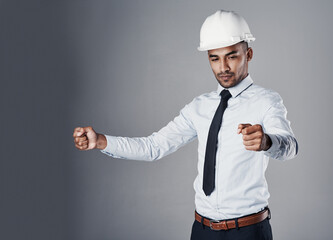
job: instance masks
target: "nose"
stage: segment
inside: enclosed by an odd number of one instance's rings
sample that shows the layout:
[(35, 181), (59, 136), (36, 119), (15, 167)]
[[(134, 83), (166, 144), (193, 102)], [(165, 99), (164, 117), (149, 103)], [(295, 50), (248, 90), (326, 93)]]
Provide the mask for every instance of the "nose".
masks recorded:
[(228, 61), (222, 60), (220, 62), (220, 71), (224, 73), (225, 72), (231, 71), (230, 70), (230, 68), (227, 62)]

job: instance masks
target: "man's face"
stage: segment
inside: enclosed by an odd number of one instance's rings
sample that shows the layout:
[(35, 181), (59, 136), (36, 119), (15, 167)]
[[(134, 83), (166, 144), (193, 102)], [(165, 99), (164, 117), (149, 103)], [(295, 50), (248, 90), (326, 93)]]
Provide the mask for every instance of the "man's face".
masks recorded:
[(247, 48), (247, 44), (243, 42), (231, 46), (210, 50), (208, 50), (208, 55), (210, 64), (213, 72), (217, 80), (224, 88), (228, 88), (232, 87), (236, 85), (244, 79), (248, 74), (248, 63), (252, 58), (253, 52), (251, 48)]

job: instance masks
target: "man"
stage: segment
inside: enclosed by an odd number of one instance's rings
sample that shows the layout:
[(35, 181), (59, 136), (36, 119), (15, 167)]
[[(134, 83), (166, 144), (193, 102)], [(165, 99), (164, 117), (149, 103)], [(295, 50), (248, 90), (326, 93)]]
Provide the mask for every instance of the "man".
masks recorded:
[(248, 42), (255, 40), (245, 20), (234, 12), (219, 11), (208, 17), (202, 26), (200, 34), (200, 51), (208, 51), (208, 56), (211, 68), (219, 84), (217, 90), (197, 97), (183, 108), (178, 116), (165, 127), (149, 136), (141, 138), (131, 138), (108, 136), (96, 133), (91, 127), (80, 127), (75, 129), (73, 134), (76, 147), (81, 150), (87, 150), (96, 148), (113, 157), (120, 158), (144, 160), (157, 160), (198, 137), (198, 174), (194, 182), (196, 211), (191, 236), (191, 240), (204, 239), (273, 239), (269, 221), (270, 217), (268, 206), (269, 195), (265, 175), (269, 157), (281, 160), (290, 159), (297, 155), (298, 147), (289, 122), (286, 118), (286, 110), (279, 95), (274, 91), (265, 89), (254, 84), (248, 72), (248, 62), (252, 59), (253, 53), (252, 48), (248, 47)]

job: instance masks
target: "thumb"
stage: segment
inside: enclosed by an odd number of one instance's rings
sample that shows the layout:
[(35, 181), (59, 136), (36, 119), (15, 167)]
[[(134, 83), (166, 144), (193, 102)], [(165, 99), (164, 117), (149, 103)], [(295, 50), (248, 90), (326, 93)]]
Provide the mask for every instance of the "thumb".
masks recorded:
[(90, 133), (95, 132), (91, 126), (87, 127), (84, 127), (83, 129), (86, 134), (92, 134)]
[(240, 134), (244, 128), (246, 128), (252, 126), (252, 125), (248, 123), (243, 123), (245, 124), (240, 124), (238, 125), (237, 134)]
[(97, 135), (93, 128), (90, 126), (88, 127), (84, 127), (84, 130), (85, 134), (87, 137), (89, 141), (93, 141), (96, 140)]

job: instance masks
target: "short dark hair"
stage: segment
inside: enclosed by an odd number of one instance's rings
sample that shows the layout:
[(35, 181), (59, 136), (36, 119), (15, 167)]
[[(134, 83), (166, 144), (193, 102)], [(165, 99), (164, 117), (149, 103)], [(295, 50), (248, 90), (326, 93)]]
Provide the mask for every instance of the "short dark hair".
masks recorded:
[(239, 43), (242, 43), (242, 46), (245, 52), (247, 51), (248, 47), (248, 42), (245, 41), (243, 41)]

